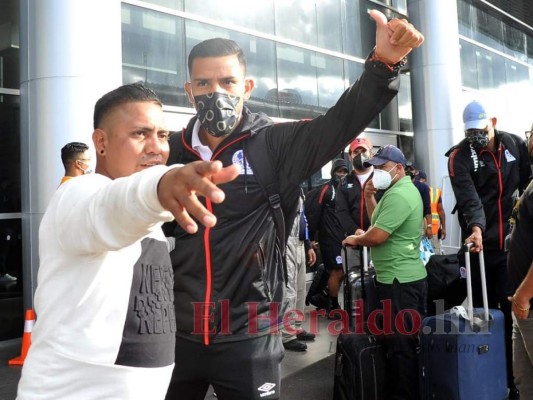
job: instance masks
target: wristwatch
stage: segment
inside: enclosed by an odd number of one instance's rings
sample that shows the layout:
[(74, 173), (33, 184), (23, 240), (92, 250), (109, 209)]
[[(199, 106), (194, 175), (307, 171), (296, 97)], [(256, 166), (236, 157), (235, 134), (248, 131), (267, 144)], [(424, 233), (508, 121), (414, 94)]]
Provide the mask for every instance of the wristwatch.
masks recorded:
[(369, 59), (371, 61), (378, 62), (378, 66), (379, 65), (391, 72), (399, 72), (402, 67), (404, 67), (407, 62), (407, 57), (405, 57), (401, 60), (395, 64), (391, 65), (387, 63), (382, 59), (378, 56), (376, 55), (375, 48), (374, 48)]

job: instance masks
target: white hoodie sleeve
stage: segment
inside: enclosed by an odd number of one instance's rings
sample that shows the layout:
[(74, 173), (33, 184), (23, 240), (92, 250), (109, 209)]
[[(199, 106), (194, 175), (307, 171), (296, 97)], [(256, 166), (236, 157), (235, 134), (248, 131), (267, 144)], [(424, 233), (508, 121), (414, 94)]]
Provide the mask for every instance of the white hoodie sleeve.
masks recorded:
[(99, 174), (84, 175), (71, 180), (60, 187), (53, 197), (48, 209), (52, 213), (47, 217), (52, 218), (61, 247), (66, 251), (80, 253), (100, 253), (104, 251), (117, 250), (133, 243), (146, 235), (166, 221), (172, 221), (173, 215), (162, 208), (157, 195), (157, 186), (162, 176), (172, 168), (182, 167), (180, 165), (168, 166), (155, 166), (127, 177), (112, 180)]

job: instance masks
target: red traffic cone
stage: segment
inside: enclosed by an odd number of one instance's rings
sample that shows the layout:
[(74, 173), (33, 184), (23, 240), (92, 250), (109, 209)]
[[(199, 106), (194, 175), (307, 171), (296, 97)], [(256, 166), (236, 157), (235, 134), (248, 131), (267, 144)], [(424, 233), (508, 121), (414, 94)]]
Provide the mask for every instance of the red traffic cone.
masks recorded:
[(8, 362), (9, 365), (23, 365), (25, 359), (27, 355), (29, 348), (31, 344), (31, 337), (33, 326), (35, 322), (35, 312), (31, 309), (26, 310), (25, 318), (24, 331), (22, 341), (22, 346), (21, 355), (10, 360)]

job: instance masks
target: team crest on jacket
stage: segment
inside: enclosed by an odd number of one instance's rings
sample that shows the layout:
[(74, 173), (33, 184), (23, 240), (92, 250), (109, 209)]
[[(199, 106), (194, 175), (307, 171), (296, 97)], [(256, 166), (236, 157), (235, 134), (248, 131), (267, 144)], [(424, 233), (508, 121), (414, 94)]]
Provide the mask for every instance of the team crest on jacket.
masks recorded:
[(235, 152), (232, 157), (232, 163), (240, 166), (240, 172), (241, 176), (242, 174), (253, 175), (253, 171), (250, 165), (244, 156), (243, 150), (242, 149)]
[(507, 162), (517, 161), (516, 160), (516, 158), (510, 153), (509, 149), (505, 149), (505, 155)]

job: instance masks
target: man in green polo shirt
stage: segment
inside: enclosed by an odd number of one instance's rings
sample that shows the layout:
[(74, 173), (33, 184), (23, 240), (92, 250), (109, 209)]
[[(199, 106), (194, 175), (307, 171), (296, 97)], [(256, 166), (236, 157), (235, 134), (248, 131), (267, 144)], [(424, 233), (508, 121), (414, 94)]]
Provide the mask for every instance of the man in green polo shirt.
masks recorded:
[[(380, 149), (373, 158), (364, 163), (374, 166), (374, 176), (365, 189), (365, 197), (368, 213), (371, 217), (371, 227), (365, 232), (359, 229), (355, 235), (346, 238), (342, 243), (349, 246), (366, 246), (371, 248), (371, 256), (376, 272), (379, 298), (385, 311), (389, 303), (390, 315), (383, 316), (392, 322), (392, 334), (384, 335), (384, 340), (390, 360), (389, 365), (388, 378), (392, 383), (393, 399), (419, 399), (417, 350), (418, 344), (417, 336), (421, 320), (426, 312), (425, 308), (427, 295), (426, 270), (420, 259), (419, 246), (423, 231), (422, 201), (419, 192), (405, 173), (406, 160), (402, 152), (395, 146), (389, 145)], [(386, 190), (378, 203), (372, 198), (377, 189)]]

